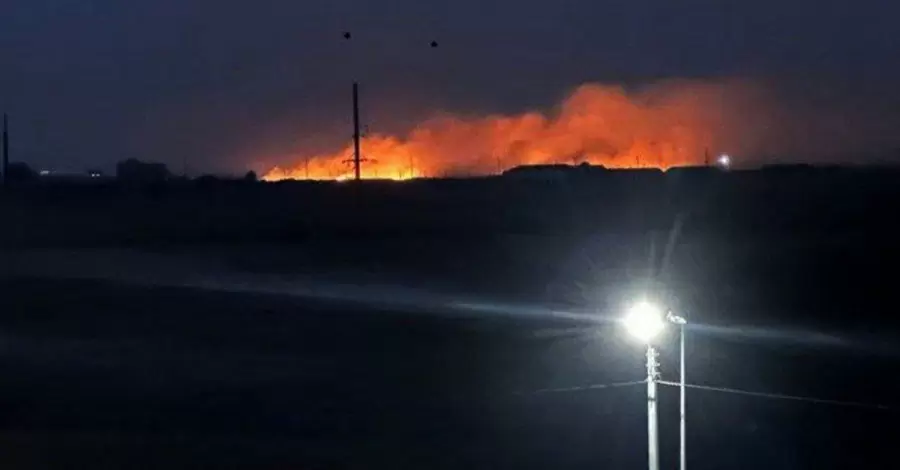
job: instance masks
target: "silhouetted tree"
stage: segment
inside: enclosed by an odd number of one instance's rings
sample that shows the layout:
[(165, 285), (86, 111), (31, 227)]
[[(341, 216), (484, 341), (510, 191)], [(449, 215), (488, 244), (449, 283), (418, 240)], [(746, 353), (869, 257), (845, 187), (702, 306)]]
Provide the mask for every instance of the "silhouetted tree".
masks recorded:
[(246, 182), (256, 182), (258, 181), (258, 177), (255, 171), (248, 171), (244, 176), (243, 180)]
[(37, 179), (37, 174), (30, 166), (23, 162), (9, 162), (8, 169), (7, 181), (13, 183), (31, 181)]

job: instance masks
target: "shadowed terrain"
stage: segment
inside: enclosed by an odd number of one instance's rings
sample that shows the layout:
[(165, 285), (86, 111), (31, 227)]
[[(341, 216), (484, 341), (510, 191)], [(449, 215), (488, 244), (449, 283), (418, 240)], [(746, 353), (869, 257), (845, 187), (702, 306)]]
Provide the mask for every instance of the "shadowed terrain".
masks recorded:
[[(563, 337), (545, 334), (574, 326), (567, 321), (492, 315), (433, 315), (426, 311), (390, 311), (361, 304), (325, 303), (274, 295), (232, 294), (191, 289), (134, 287), (99, 282), (20, 279), (0, 283), (0, 327), (3, 349), (0, 367), (4, 381), (1, 447), (11, 468), (90, 466), (94, 468), (347, 468), (497, 468), (638, 468), (645, 452), (643, 387), (566, 393), (529, 393), (544, 388), (641, 379), (641, 349), (625, 341), (612, 326), (596, 326), (590, 334)], [(694, 468), (755, 468), (762, 459), (775, 468), (843, 468), (829, 454), (836, 449), (869, 463), (886, 454), (891, 444), (865, 430), (890, 423), (893, 413), (690, 391), (690, 438)], [(875, 390), (871, 384), (896, 358), (825, 347), (696, 332), (691, 338), (689, 372), (695, 382), (849, 399), (888, 400), (899, 391), (891, 386)], [(662, 411), (664, 461), (675, 462), (676, 390), (663, 388)], [(674, 380), (674, 350), (663, 348), (663, 374)]]
[[(338, 184), (173, 183), (156, 187), (35, 185), (15, 187), (0, 199), (8, 225), (0, 254), (0, 376), (3, 380), (0, 450), (11, 468), (640, 468), (646, 459), (646, 410), (642, 385), (580, 392), (532, 393), (540, 389), (643, 379), (643, 350), (623, 339), (614, 324), (585, 322), (583, 314), (617, 318), (626, 302), (645, 292), (664, 299), (689, 319), (688, 374), (693, 383), (892, 405), (900, 389), (884, 375), (897, 367), (893, 278), (881, 275), (900, 262), (892, 210), (898, 187), (894, 171), (788, 168), (758, 172), (618, 172), (455, 181), (369, 182), (358, 187)], [(869, 465), (889, 456), (893, 443), (885, 432), (897, 411), (846, 408), (690, 390), (688, 417), (691, 468), (845, 468)], [(661, 397), (662, 465), (676, 465), (677, 392), (664, 386)], [(675, 380), (674, 337), (662, 344), (663, 378)], [(572, 309), (581, 315), (547, 315)]]

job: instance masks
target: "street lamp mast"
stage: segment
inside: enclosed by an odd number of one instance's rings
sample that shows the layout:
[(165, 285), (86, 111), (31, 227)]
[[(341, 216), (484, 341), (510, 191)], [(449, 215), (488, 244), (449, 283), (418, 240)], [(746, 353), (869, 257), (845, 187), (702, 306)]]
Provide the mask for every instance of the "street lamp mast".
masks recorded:
[(647, 391), (648, 421), (648, 470), (659, 470), (658, 402), (657, 383), (659, 379), (659, 372), (657, 359), (658, 355), (654, 341), (665, 328), (667, 323), (679, 325), (680, 331), (680, 373), (681, 377), (680, 404), (680, 470), (686, 470), (686, 438), (685, 431), (686, 427), (685, 404), (685, 344), (684, 327), (687, 323), (685, 319), (670, 312), (663, 316), (662, 310), (652, 304), (646, 302), (642, 302), (633, 306), (624, 320), (624, 325), (631, 335), (646, 345)]
[(680, 381), (679, 414), (679, 470), (686, 470), (686, 372), (685, 349), (685, 326), (687, 322), (685, 318), (675, 315), (670, 311), (666, 317), (669, 322), (679, 326), (679, 344)]
[(632, 336), (647, 345), (646, 356), (647, 379), (648, 441), (648, 470), (659, 470), (658, 414), (658, 404), (657, 387), (658, 373), (657, 352), (653, 344), (654, 339), (664, 330), (666, 324), (661, 311), (651, 303), (643, 302), (632, 307), (624, 321), (625, 327)]
[(646, 353), (647, 365), (647, 395), (648, 417), (648, 470), (659, 470), (658, 416), (658, 401), (657, 388), (658, 372), (657, 353), (655, 348), (650, 344), (648, 344)]

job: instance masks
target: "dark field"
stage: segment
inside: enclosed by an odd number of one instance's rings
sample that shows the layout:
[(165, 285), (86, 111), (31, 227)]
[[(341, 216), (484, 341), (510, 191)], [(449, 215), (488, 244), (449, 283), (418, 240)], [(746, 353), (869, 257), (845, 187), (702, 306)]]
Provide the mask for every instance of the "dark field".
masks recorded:
[[(3, 333), (1, 447), (8, 468), (642, 468), (646, 450), (644, 390), (640, 385), (610, 390), (531, 394), (541, 388), (642, 379), (641, 348), (623, 341), (611, 326), (597, 327), (595, 334), (547, 337), (546, 333), (577, 325), (565, 321), (503, 316), (433, 315), (426, 311), (388, 311), (357, 304), (330, 304), (293, 298), (169, 288), (130, 287), (95, 282), (18, 279), (0, 283), (0, 328)], [(689, 392), (690, 460), (692, 468), (863, 468), (891, 455), (894, 412), (836, 407), (693, 391)], [(693, 382), (839, 398), (889, 402), (899, 391), (896, 382), (883, 380), (898, 363), (892, 357), (814, 344), (803, 345), (697, 332), (691, 336), (689, 372)], [(662, 389), (663, 465), (676, 465), (676, 390)], [(675, 379), (674, 349), (663, 353), (664, 377)]]
[[(23, 185), (1, 194), (0, 208), (8, 224), (0, 234), (0, 410), (0, 452), (7, 468), (643, 468), (646, 464), (646, 406), (643, 386), (572, 392), (533, 393), (540, 389), (643, 379), (643, 349), (625, 340), (613, 324), (553, 318), (542, 305), (617, 318), (628, 301), (646, 293), (665, 301), (692, 322), (688, 347), (688, 382), (788, 394), (895, 405), (900, 401), (896, 268), (900, 263), (900, 226), (894, 214), (900, 195), (900, 171), (790, 168), (757, 172), (611, 172), (560, 181), (500, 179), (342, 184), (175, 183), (155, 188)], [(896, 412), (689, 390), (688, 445), (690, 469), (882, 468), (894, 449)], [(677, 463), (677, 390), (661, 391), (662, 465), (673, 469)], [(663, 379), (677, 380), (675, 338), (667, 338), (661, 355)]]

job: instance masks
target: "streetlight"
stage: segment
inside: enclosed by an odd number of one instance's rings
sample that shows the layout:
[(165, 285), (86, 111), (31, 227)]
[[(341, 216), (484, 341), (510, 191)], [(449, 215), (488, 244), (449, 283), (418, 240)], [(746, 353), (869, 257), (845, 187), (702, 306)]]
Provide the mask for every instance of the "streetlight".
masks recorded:
[(665, 329), (665, 320), (661, 310), (653, 304), (646, 302), (640, 302), (631, 308), (624, 320), (624, 325), (626, 329), (634, 338), (647, 345), (646, 357), (647, 377), (648, 434), (648, 470), (659, 470), (659, 458), (657, 404), (657, 391), (658, 365), (656, 361), (657, 353), (652, 341)]
[(684, 327), (687, 323), (685, 319), (670, 312), (664, 315), (659, 307), (646, 301), (635, 304), (629, 311), (623, 321), (625, 328), (635, 339), (647, 345), (647, 387), (648, 409), (648, 470), (659, 470), (657, 399), (657, 381), (659, 377), (657, 358), (658, 354), (654, 345), (655, 340), (665, 328), (667, 322), (678, 325), (680, 330), (680, 373), (681, 377), (680, 398), (680, 470), (686, 470), (686, 438), (685, 431), (686, 427), (685, 412), (685, 344)]
[(666, 319), (671, 323), (678, 325), (679, 329), (680, 343), (679, 364), (680, 362), (680, 406), (679, 413), (680, 417), (679, 422), (680, 427), (679, 432), (679, 456), (680, 470), (686, 470), (686, 385), (685, 346), (685, 326), (687, 322), (685, 318), (680, 316), (674, 315), (671, 311), (667, 313)]

